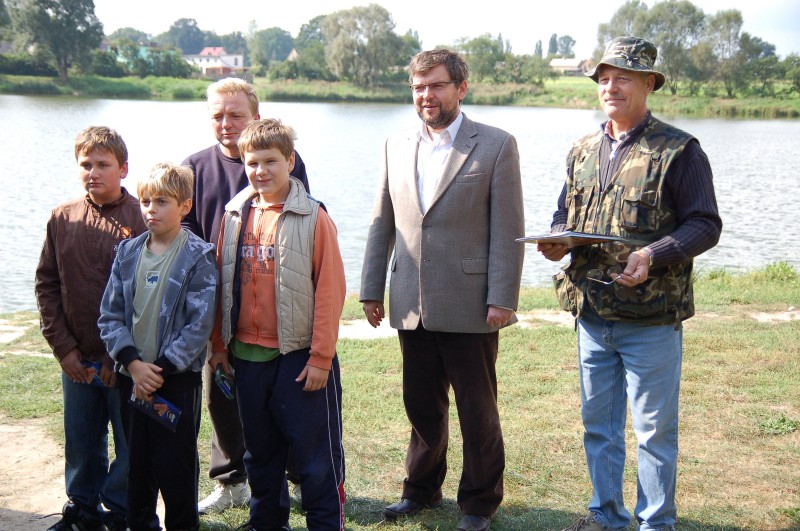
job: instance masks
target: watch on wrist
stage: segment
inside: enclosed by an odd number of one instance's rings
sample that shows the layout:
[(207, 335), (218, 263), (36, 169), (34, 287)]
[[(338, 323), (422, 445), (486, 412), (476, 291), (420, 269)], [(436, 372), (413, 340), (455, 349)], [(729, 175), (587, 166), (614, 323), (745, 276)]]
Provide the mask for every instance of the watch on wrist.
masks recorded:
[(648, 248), (650, 247), (644, 247), (638, 251), (636, 252), (639, 253), (644, 254), (647, 258), (648, 259), (649, 267), (653, 267), (654, 257), (654, 253)]

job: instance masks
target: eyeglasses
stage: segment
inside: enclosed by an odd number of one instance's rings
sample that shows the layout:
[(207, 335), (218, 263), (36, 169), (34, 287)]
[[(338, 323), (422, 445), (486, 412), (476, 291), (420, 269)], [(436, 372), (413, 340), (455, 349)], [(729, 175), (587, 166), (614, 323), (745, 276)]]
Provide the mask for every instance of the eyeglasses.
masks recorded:
[(424, 93), (428, 89), (434, 92), (438, 92), (442, 90), (449, 84), (456, 84), (460, 82), (452, 80), (450, 81), (446, 81), (438, 82), (427, 84), (414, 84), (409, 86), (415, 94), (420, 95)]

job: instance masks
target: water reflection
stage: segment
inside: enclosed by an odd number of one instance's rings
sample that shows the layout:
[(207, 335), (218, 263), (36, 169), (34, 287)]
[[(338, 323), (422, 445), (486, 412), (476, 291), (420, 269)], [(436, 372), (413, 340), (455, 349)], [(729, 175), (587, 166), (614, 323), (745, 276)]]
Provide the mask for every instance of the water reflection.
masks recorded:
[[(214, 142), (203, 102), (167, 102), (12, 96), (0, 95), (0, 121), (5, 142), (0, 143), (0, 178), (6, 215), (0, 221), (0, 274), (0, 312), (34, 308), (33, 279), (50, 210), (67, 199), (83, 194), (77, 175), (73, 150), (74, 135), (87, 125), (106, 125), (118, 129), (129, 147), (130, 173), (123, 185), (135, 191), (137, 179), (155, 163), (166, 160), (177, 162)], [(701, 269), (724, 267), (734, 270), (754, 267), (784, 259), (800, 268), (800, 238), (793, 229), (800, 224), (800, 214), (792, 201), (800, 184), (800, 177), (794, 167), (794, 155), (800, 151), (800, 121), (739, 121), (666, 117), (667, 121), (696, 135), (711, 160), (724, 228), (720, 245), (696, 260)], [(382, 161), (383, 142), (387, 136), (401, 129), (419, 127), (412, 105), (283, 103), (267, 102), (261, 105), (261, 116), (281, 118), (298, 131), (297, 148), (306, 163), (313, 195), (324, 202), (338, 226), (349, 291), (357, 291), (367, 228)], [(464, 111), (473, 119), (506, 129), (517, 137), (521, 156), (527, 234), (547, 231), (558, 194), (563, 183), (565, 159), (572, 142), (597, 127), (604, 117), (599, 111), (467, 106)], [(522, 283), (529, 285), (545, 285), (559, 266), (543, 259), (528, 245)]]

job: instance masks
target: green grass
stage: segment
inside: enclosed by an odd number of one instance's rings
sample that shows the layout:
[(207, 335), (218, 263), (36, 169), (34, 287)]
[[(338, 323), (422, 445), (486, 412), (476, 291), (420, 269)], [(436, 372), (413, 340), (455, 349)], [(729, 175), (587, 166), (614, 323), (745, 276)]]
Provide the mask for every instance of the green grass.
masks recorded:
[[(742, 275), (716, 269), (699, 275), (695, 284), (697, 315), (686, 323), (681, 405), (680, 454), (677, 499), (681, 530), (737, 530), (800, 529), (800, 320), (792, 307), (800, 306), (800, 279), (792, 267), (781, 261)], [(530, 318), (525, 325), (503, 330), (498, 361), (499, 401), (506, 445), (505, 499), (491, 528), (496, 531), (547, 530), (563, 528), (584, 512), (591, 492), (583, 451), (575, 335), (571, 326), (561, 326)], [(395, 523), (382, 523), (381, 509), (398, 498), (404, 474), (404, 459), (409, 430), (401, 399), (401, 360), (396, 337), (374, 340), (340, 340), (339, 349), (344, 395), (344, 439), (347, 461), (347, 528), (355, 530), (417, 530), (452, 529), (460, 514), (454, 500), (461, 466), (460, 435), (455, 410), (451, 411), (449, 469), (444, 488), (444, 506)], [(23, 312), (0, 317), (12, 325), (28, 329), (23, 336), (0, 346), (0, 410), (12, 420), (46, 419), (55, 439), (60, 441), (60, 390), (58, 365), (52, 358), (11, 354), (48, 351), (38, 333), (35, 313)], [(523, 289), (520, 308), (532, 315), (557, 308), (550, 288)], [(203, 530), (226, 530), (247, 521), (246, 510), (230, 510), (223, 515), (202, 517)], [(209, 456), (210, 429), (205, 415), (199, 440), (202, 466), (201, 494), (209, 493), (213, 486), (205, 474)], [(634, 440), (629, 432), (625, 495), (630, 509), (636, 498)], [(361, 318), (360, 304), (351, 296), (345, 306), (345, 318)], [(290, 518), (293, 529), (305, 529), (303, 514), (295, 507)]]

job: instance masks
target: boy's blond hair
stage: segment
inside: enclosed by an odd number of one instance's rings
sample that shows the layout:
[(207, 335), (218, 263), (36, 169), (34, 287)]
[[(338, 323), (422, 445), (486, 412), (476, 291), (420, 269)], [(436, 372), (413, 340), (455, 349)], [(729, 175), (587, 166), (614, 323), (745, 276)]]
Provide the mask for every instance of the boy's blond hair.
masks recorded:
[(259, 101), (255, 90), (251, 84), (239, 78), (228, 77), (213, 83), (207, 87), (206, 95), (208, 100), (215, 94), (222, 94), (234, 96), (240, 92), (245, 94), (248, 98), (250, 111), (255, 117), (259, 112)]
[(193, 198), (194, 174), (192, 169), (186, 166), (175, 165), (170, 163), (158, 163), (152, 167), (148, 176), (137, 183), (137, 196), (142, 197), (162, 197), (175, 198), (179, 205)]
[(252, 151), (277, 148), (288, 161), (294, 152), (294, 141), (296, 137), (295, 131), (289, 126), (284, 124), (279, 119), (264, 119), (251, 122), (241, 133), (237, 144), (239, 150), (242, 155), (247, 151)]
[(75, 140), (75, 156), (76, 160), (82, 155), (87, 154), (96, 149), (108, 152), (114, 155), (121, 167), (128, 161), (128, 153), (126, 145), (124, 141), (117, 131), (104, 126), (91, 126), (78, 133)]

